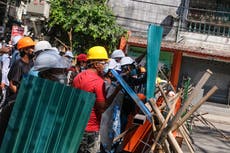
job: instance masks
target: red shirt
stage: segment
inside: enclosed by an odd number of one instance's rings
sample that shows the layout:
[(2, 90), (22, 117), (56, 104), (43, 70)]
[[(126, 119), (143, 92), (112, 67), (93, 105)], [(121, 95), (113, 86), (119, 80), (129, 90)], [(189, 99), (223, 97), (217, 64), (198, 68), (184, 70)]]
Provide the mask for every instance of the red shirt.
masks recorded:
[[(74, 78), (73, 82), (73, 86), (76, 88), (87, 91), (87, 92), (91, 92), (96, 94), (96, 99), (95, 103), (105, 102), (105, 92), (104, 81), (101, 77), (97, 75), (97, 73), (92, 70), (88, 69), (90, 70), (86, 70), (80, 73)], [(90, 115), (90, 117), (87, 125), (85, 131), (90, 132), (100, 131), (99, 130), (100, 126), (101, 114), (96, 113), (96, 111), (95, 104)]]

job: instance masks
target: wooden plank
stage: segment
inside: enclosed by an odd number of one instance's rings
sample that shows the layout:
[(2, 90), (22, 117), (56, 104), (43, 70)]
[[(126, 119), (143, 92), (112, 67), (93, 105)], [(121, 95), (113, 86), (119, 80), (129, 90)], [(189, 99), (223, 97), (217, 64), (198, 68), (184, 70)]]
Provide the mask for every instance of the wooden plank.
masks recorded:
[(147, 50), (147, 77), (146, 94), (146, 98), (149, 99), (155, 97), (154, 93), (155, 91), (155, 82), (157, 75), (159, 58), (161, 45), (163, 29), (162, 27), (150, 24), (148, 31)]

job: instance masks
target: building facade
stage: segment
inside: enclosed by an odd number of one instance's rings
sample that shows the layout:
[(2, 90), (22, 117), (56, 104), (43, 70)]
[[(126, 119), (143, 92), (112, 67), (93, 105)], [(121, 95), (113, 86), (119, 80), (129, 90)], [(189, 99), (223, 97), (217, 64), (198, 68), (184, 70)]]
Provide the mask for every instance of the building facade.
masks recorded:
[(108, 4), (112, 9), (117, 18), (117, 22), (126, 29), (130, 31), (130, 35), (127, 41), (126, 50), (129, 56), (136, 56), (146, 51), (147, 43), (147, 34), (149, 24), (154, 24), (162, 26), (164, 30), (163, 35), (163, 41), (161, 45), (161, 49), (160, 62), (161, 62), (167, 65), (171, 72), (169, 77), (175, 87), (180, 87), (183, 76), (189, 76), (194, 84), (197, 83), (204, 72), (209, 69), (213, 72), (212, 76), (204, 86), (204, 92), (208, 91), (212, 86), (217, 85), (219, 89), (214, 95), (209, 98), (210, 101), (227, 104), (230, 100), (230, 29), (230, 0), (205, 0), (201, 1), (197, 0), (128, 0), (109, 0)]
[(0, 31), (0, 34), (6, 38), (4, 39), (10, 39), (11, 32), (13, 28), (11, 28), (16, 26), (24, 29), (24, 35), (27, 35), (32, 37), (36, 39), (41, 39), (40, 37), (44, 36), (42, 29), (44, 28), (45, 23), (49, 17), (49, 15), (50, 5), (48, 0), (2, 0), (0, 3), (1, 10), (0, 13), (3, 18), (0, 21), (0, 29), (3, 28), (2, 32)]

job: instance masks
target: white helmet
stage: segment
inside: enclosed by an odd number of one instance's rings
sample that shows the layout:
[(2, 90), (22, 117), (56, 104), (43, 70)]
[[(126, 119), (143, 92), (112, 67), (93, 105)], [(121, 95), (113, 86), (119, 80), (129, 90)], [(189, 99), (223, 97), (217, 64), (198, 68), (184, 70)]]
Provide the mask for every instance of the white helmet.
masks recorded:
[(53, 50), (58, 54), (59, 54), (59, 50), (55, 47), (52, 47), (52, 51)]
[(64, 56), (74, 58), (74, 57), (71, 51), (66, 51)]
[(16, 45), (18, 42), (23, 36), (17, 35), (18, 36), (14, 36), (12, 39), (12, 45)]
[(69, 66), (69, 65), (64, 58), (52, 50), (48, 50), (47, 52), (43, 52), (38, 55), (34, 63), (34, 70), (38, 71), (42, 71), (52, 68), (68, 68)]
[(123, 51), (121, 50), (114, 50), (112, 54), (111, 53), (111, 58), (115, 59), (116, 58), (121, 58), (125, 57), (125, 55)]
[(123, 57), (120, 62), (121, 66), (133, 64), (135, 61), (130, 57)]
[(121, 67), (119, 63), (117, 63), (114, 59), (110, 59), (108, 63), (108, 69), (112, 69), (116, 70), (121, 71)]
[(52, 48), (51, 44), (47, 41), (40, 41), (36, 43), (34, 49), (34, 53), (39, 52), (37, 51), (51, 50)]

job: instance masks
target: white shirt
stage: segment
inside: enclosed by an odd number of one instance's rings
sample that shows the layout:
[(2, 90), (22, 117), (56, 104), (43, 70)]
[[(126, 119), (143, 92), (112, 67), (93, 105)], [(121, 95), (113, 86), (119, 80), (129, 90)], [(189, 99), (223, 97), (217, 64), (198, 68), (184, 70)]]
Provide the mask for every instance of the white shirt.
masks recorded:
[(9, 81), (7, 76), (9, 71), (10, 57), (8, 54), (4, 54), (3, 53), (1, 62), (2, 66), (2, 81), (1, 82), (8, 86), (9, 86)]

